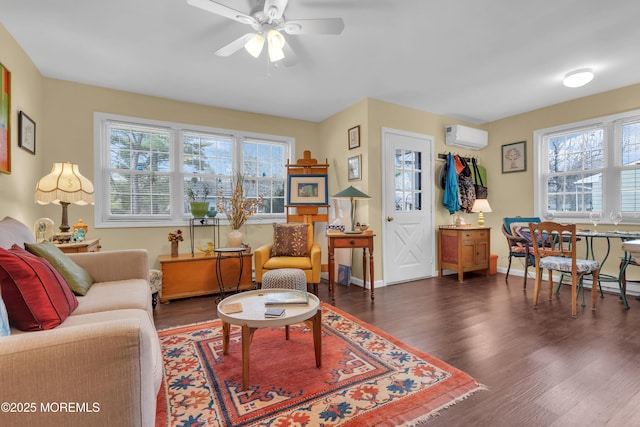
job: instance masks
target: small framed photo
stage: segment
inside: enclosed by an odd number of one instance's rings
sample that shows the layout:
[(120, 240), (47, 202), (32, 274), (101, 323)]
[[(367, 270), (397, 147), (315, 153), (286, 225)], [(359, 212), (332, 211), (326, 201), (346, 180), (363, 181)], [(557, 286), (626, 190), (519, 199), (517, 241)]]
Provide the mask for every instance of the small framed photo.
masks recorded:
[(328, 196), (327, 175), (297, 175), (293, 174), (288, 176), (288, 205), (319, 205), (323, 206), (328, 205)]
[(526, 170), (526, 141), (516, 142), (502, 145), (502, 173), (521, 172)]
[(348, 180), (352, 181), (361, 180), (361, 155), (359, 155), (348, 158)]
[(33, 154), (35, 154), (36, 145), (36, 125), (34, 121), (26, 114), (22, 111), (20, 111), (19, 116), (19, 138), (18, 142), (20, 147)]
[(348, 145), (349, 149), (354, 149), (360, 147), (360, 125), (353, 127), (348, 130)]

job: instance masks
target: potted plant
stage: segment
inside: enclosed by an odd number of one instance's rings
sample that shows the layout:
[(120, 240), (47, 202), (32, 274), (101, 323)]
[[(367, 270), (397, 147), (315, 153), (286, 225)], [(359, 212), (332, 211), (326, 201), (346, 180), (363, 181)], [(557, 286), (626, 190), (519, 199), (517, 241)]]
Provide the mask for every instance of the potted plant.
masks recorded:
[(209, 185), (205, 182), (201, 181), (196, 177), (192, 177), (190, 186), (187, 189), (186, 195), (190, 203), (190, 209), (193, 216), (197, 218), (205, 217), (209, 209), (209, 202), (206, 200), (210, 193)]

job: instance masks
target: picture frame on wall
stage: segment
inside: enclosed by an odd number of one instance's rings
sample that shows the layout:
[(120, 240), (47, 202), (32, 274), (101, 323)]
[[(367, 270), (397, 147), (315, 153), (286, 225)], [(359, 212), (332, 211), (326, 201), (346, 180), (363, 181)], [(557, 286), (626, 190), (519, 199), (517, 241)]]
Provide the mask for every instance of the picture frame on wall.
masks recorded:
[(27, 114), (20, 110), (19, 117), (19, 136), (18, 143), (20, 147), (31, 153), (35, 155), (36, 143), (36, 124)]
[(11, 86), (11, 74), (9, 70), (0, 63), (0, 172), (9, 174), (11, 171)]
[(348, 158), (348, 180), (352, 181), (361, 180), (361, 155), (359, 155)]
[(354, 149), (360, 147), (360, 126), (358, 125), (354, 127), (353, 127), (348, 130), (348, 148), (350, 149)]
[(287, 205), (313, 205), (324, 206), (328, 205), (328, 196), (327, 175), (300, 175), (292, 174), (288, 176), (288, 192)]
[(526, 170), (526, 141), (516, 142), (502, 145), (502, 173), (522, 172)]

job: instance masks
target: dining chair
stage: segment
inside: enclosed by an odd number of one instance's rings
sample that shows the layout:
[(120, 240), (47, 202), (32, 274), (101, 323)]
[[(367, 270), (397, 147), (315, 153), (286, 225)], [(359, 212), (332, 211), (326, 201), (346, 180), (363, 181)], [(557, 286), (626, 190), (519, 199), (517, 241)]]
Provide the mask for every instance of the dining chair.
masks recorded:
[(570, 274), (571, 278), (571, 312), (574, 319), (577, 315), (577, 298), (578, 284), (582, 279), (584, 275), (591, 274), (593, 279), (591, 293), (591, 307), (594, 311), (598, 294), (597, 288), (600, 266), (599, 261), (586, 259), (578, 259), (576, 253), (576, 224), (565, 225), (553, 222), (529, 223), (534, 251), (536, 273), (533, 303), (536, 309), (538, 301), (544, 268), (548, 270), (548, 287), (549, 301), (553, 297), (553, 271)]

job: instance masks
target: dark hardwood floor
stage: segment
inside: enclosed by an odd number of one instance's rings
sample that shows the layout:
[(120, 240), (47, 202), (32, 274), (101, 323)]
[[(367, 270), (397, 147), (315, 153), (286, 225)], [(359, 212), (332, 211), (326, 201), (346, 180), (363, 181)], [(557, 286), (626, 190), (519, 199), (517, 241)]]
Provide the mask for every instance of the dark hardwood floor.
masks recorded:
[[(532, 308), (533, 280), (529, 279), (527, 290), (523, 292), (522, 277), (513, 277), (507, 285), (503, 274), (489, 277), (467, 274), (463, 283), (458, 283), (453, 275), (375, 289), (375, 303), (357, 286), (345, 287), (337, 286), (336, 299), (337, 307), (446, 362), (470, 374), (490, 390), (477, 393), (442, 412), (426, 424), (434, 426), (640, 426), (640, 302), (630, 297), (631, 310), (624, 310), (618, 295), (608, 294), (598, 300), (597, 311), (578, 306), (578, 319), (572, 319), (570, 313), (570, 289), (566, 286), (549, 302), (544, 289), (538, 309)], [(198, 297), (159, 305), (155, 312), (156, 325), (159, 329), (216, 318), (214, 297)], [(321, 300), (329, 302), (327, 286), (320, 284)]]

